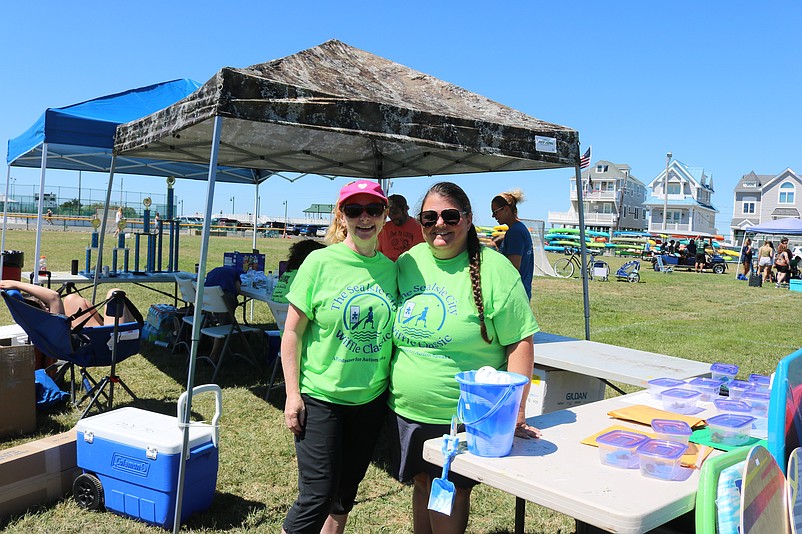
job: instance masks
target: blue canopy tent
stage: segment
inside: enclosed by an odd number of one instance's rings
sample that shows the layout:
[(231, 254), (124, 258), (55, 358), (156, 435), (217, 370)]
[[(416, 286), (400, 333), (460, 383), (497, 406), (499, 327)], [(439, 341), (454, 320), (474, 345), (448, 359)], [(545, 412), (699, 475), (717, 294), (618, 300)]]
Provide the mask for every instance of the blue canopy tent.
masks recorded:
[(782, 235), (793, 235), (797, 236), (802, 235), (802, 221), (798, 218), (783, 218), (745, 228), (745, 232), (755, 234)]
[[(22, 134), (8, 142), (6, 193), (8, 199), (11, 166), (41, 168), (35, 259), (40, 256), (40, 240), (44, 198), (45, 172), (47, 168), (69, 170), (109, 172), (106, 206), (108, 210), (114, 172), (154, 176), (173, 176), (185, 178), (206, 179), (207, 166), (158, 159), (120, 157), (113, 154), (116, 126), (148, 115), (173, 104), (190, 95), (200, 87), (200, 83), (187, 79), (178, 79), (118, 93), (59, 108), (48, 108), (32, 126)], [(229, 182), (257, 184), (268, 177), (269, 173), (245, 169), (223, 168), (220, 180)], [(101, 238), (96, 265), (101, 265), (106, 218), (104, 213)], [(3, 228), (1, 248), (5, 249), (5, 231), (7, 219), (7, 202), (3, 217)], [(34, 278), (38, 282), (38, 269), (33, 268)], [(0, 256), (0, 269), (3, 260)]]

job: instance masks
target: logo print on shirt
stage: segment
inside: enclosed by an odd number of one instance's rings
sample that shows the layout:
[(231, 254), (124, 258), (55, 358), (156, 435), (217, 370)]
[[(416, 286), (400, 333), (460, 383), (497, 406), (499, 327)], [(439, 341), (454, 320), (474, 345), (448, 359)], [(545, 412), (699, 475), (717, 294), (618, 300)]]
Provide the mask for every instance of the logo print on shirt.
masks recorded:
[(448, 308), (446, 303), (440, 295), (428, 292), (419, 294), (406, 301), (398, 311), (398, 317), (394, 325), (394, 329), (405, 336), (414, 339), (429, 339), (436, 335), (443, 327)]

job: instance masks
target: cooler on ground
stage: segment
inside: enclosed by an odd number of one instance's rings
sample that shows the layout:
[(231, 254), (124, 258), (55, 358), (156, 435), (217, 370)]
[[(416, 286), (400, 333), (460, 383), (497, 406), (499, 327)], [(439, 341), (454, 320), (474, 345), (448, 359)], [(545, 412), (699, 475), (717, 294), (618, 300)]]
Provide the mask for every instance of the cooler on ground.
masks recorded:
[[(180, 427), (181, 415), (186, 408), (186, 392), (178, 399), (178, 418), (131, 407), (124, 407), (82, 419), (77, 424), (77, 466), (84, 471), (74, 482), (74, 496), (82, 507), (95, 510), (103, 506), (110, 511), (169, 529), (173, 528), (183, 433)], [(220, 388), (212, 383), (194, 388), (194, 394), (210, 391), (216, 394), (216, 409), (211, 424), (191, 422), (189, 430), (189, 456), (187, 462), (181, 516), (182, 525), (192, 514), (208, 509), (211, 505), (217, 481), (219, 429), (217, 425), (222, 405)]]

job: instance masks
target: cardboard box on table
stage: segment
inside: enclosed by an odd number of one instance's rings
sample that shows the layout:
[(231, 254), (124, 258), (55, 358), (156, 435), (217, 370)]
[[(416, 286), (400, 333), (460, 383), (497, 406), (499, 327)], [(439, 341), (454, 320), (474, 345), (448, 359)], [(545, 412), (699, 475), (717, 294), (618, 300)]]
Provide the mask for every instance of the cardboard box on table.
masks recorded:
[(597, 378), (568, 371), (543, 366), (539, 368), (535, 367), (528, 397), (526, 401), (525, 413), (526, 417), (530, 417), (585, 404), (601, 400), (605, 398), (605, 384)]
[(36, 429), (36, 398), (34, 381), (35, 367), (35, 351), (33, 345), (19, 345), (7, 347), (0, 347), (0, 436), (30, 433)]
[(6, 449), (0, 451), (0, 517), (21, 513), (29, 508), (57, 500), (71, 493), (74, 480), (80, 472), (76, 466), (76, 446), (75, 431), (71, 430), (66, 432)]

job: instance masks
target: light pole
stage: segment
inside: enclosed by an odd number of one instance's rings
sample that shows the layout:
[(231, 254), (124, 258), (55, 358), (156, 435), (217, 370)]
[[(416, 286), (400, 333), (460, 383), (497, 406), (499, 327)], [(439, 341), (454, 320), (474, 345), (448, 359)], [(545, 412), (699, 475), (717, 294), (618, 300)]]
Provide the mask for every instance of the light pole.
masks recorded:
[(234, 215), (235, 211), (234, 206), (235, 208), (235, 198), (233, 195), (230, 199), (230, 200), (232, 203), (232, 216)]
[(77, 208), (78, 210), (77, 215), (80, 216), (81, 212), (81, 184), (82, 172), (80, 169), (78, 172), (78, 195), (77, 204), (78, 204)]
[(180, 215), (183, 216), (183, 210), (184, 200), (182, 199), (179, 200), (180, 208)]
[(668, 182), (669, 168), (670, 161), (672, 157), (672, 153), (668, 152), (666, 155), (666, 172), (664, 178), (663, 188), (664, 198), (663, 221), (663, 230), (665, 231), (667, 227), (667, 215), (668, 193), (667, 186)]
[(287, 233), (287, 200), (285, 200), (284, 202), (283, 200), (284, 210), (284, 228), (283, 237), (286, 237)]

